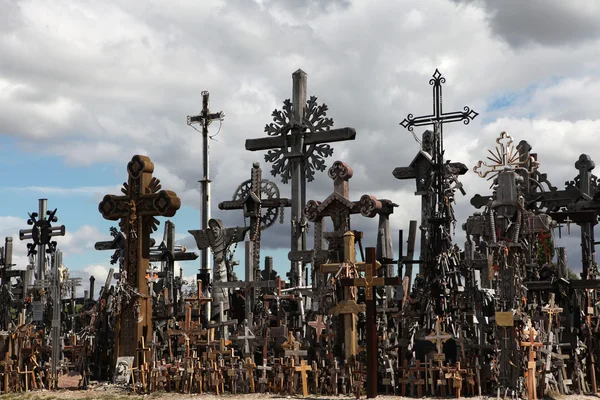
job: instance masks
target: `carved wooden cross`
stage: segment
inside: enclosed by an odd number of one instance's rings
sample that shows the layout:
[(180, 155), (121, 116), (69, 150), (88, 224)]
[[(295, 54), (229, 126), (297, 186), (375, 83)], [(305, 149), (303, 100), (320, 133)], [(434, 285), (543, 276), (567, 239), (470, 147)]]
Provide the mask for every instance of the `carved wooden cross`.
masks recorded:
[(280, 326), (282, 318), (282, 313), (283, 311), (281, 307), (281, 300), (295, 300), (295, 294), (283, 294), (282, 292), (283, 282), (278, 276), (277, 281), (277, 294), (268, 294), (263, 296), (264, 299), (269, 300), (273, 299), (276, 301), (277, 315), (277, 326)]
[(547, 306), (543, 306), (542, 308), (542, 312), (548, 314), (548, 318), (549, 320), (547, 332), (551, 332), (552, 330), (552, 324), (554, 317), (563, 312), (563, 308), (556, 306), (555, 301), (555, 294), (551, 292), (550, 297), (549, 303)]
[(529, 341), (526, 342), (522, 341), (520, 342), (520, 346), (525, 347), (529, 347), (528, 361), (527, 368), (527, 384), (528, 400), (537, 400), (537, 391), (536, 360), (535, 362), (536, 354), (536, 347), (542, 347), (545, 345), (539, 342), (535, 342), (535, 337), (537, 334), (536, 330), (531, 327), (529, 327), (524, 333), (528, 332), (529, 336)]
[[(350, 287), (344, 287), (344, 298), (332, 309), (328, 313), (335, 315), (343, 314), (344, 328), (344, 334), (343, 334), (346, 360), (350, 358), (358, 353), (358, 341), (356, 333), (357, 314), (366, 310), (366, 306), (357, 304), (355, 300), (352, 296)], [(344, 249), (343, 262), (353, 264), (358, 269), (365, 268), (366, 264), (356, 262), (354, 238), (354, 233), (348, 230), (343, 236), (343, 247)], [(324, 264), (319, 267), (322, 274), (337, 274), (344, 265), (339, 264)]]
[(250, 388), (250, 392), (253, 393), (255, 392), (254, 370), (255, 368), (256, 370), (256, 365), (252, 360), (251, 358), (247, 358), (245, 363), (245, 367), (247, 372), (247, 378), (249, 382)]
[(163, 287), (167, 287), (169, 291), (169, 298), (164, 300), (168, 304), (178, 304), (177, 291), (173, 284), (175, 281), (175, 262), (196, 260), (199, 256), (197, 253), (188, 251), (185, 246), (175, 244), (175, 224), (169, 220), (165, 222), (163, 238), (162, 242), (158, 245), (150, 248), (150, 256), (149, 258), (151, 262), (156, 262), (160, 261), (162, 264), (162, 271), (158, 273), (158, 277), (163, 279)]
[(367, 341), (367, 369), (368, 373), (367, 386), (367, 398), (375, 398), (377, 395), (377, 344), (378, 340), (376, 322), (377, 309), (376, 300), (373, 295), (373, 287), (382, 286), (396, 286), (402, 284), (402, 279), (399, 277), (391, 278), (377, 277), (376, 274), (377, 269), (380, 265), (376, 258), (376, 249), (372, 247), (366, 249), (366, 259), (365, 278), (347, 278), (341, 279), (342, 286), (365, 286), (366, 319)]
[[(180, 207), (181, 201), (173, 191), (161, 190), (160, 181), (152, 176), (154, 165), (148, 157), (140, 155), (135, 155), (127, 166), (128, 174), (128, 182), (124, 184), (122, 190), (124, 196), (106, 195), (99, 205), (99, 211), (106, 220), (120, 220), (121, 229), (127, 236), (124, 269), (127, 273), (129, 284), (138, 289), (142, 296), (148, 296), (148, 288), (145, 282), (145, 275), (149, 265), (150, 233), (156, 230), (158, 222), (154, 216), (161, 216), (172, 217)], [(134, 302), (130, 302), (123, 310), (118, 321), (115, 344), (117, 356), (130, 356), (136, 352), (138, 338), (144, 335), (148, 338), (152, 330), (152, 311), (145, 300), (140, 303), (140, 323), (134, 314)]]

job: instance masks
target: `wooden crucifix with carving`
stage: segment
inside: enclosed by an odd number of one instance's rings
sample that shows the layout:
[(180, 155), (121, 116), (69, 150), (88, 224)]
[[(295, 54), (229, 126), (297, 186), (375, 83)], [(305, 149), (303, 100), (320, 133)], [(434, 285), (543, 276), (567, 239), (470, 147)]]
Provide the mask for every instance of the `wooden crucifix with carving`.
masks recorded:
[[(181, 205), (181, 201), (173, 191), (161, 190), (160, 180), (152, 176), (154, 165), (148, 157), (136, 154), (127, 165), (128, 179), (121, 190), (123, 195), (106, 195), (99, 205), (99, 211), (105, 219), (115, 221), (120, 219), (120, 227), (126, 236), (126, 246), (125, 259), (122, 272), (126, 272), (128, 283), (139, 292), (142, 297), (124, 306), (117, 322), (115, 348), (115, 356), (135, 356), (138, 345), (138, 339), (143, 336), (149, 341), (152, 332), (152, 309), (147, 305), (148, 293), (148, 286), (145, 278), (149, 265), (150, 234), (156, 230), (159, 223), (155, 216), (173, 217)], [(139, 307), (135, 304), (139, 301)]]

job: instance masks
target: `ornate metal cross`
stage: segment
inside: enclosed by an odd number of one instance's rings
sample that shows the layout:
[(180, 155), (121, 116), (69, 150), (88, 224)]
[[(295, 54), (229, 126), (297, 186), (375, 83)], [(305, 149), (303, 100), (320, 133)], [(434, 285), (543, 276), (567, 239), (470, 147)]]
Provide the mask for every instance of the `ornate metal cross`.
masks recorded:
[[(250, 139), (246, 141), (246, 150), (253, 151), (268, 150), (265, 160), (274, 164), (271, 172), (273, 176), (281, 175), (283, 184), (292, 179), (292, 194), (291, 251), (306, 250), (306, 224), (302, 214), (306, 201), (306, 183), (312, 181), (316, 170), (325, 171), (325, 159), (334, 153), (329, 143), (341, 141), (354, 140), (357, 133), (352, 128), (332, 129), (333, 120), (325, 116), (329, 108), (324, 104), (318, 105), (317, 98), (312, 95), (307, 102), (307, 74), (300, 69), (293, 73), (293, 87), (292, 100), (284, 100), (283, 111), (275, 110), (272, 114), (274, 122), (265, 126), (265, 131), (269, 137), (256, 139)], [(300, 283), (291, 281), (292, 286), (296, 286)], [(292, 262), (292, 271), (294, 270), (296, 262)]]
[(28, 252), (28, 256), (37, 255), (36, 279), (45, 279), (45, 253), (52, 254), (56, 249), (57, 242), (50, 239), (56, 236), (64, 236), (66, 231), (64, 225), (54, 227), (51, 225), (59, 220), (55, 215), (57, 210), (47, 211), (47, 199), (39, 199), (39, 213), (29, 213), (28, 225), (33, 225), (32, 229), (19, 230), (20, 240), (32, 239), (33, 243), (27, 243)]
[(152, 307), (147, 307), (148, 287), (146, 280), (146, 272), (149, 266), (150, 233), (157, 229), (158, 221), (154, 216), (161, 216), (172, 217), (180, 207), (181, 201), (173, 191), (161, 190), (160, 180), (152, 176), (154, 165), (148, 157), (136, 154), (127, 165), (128, 179), (121, 190), (124, 196), (106, 195), (99, 205), (99, 211), (106, 220), (120, 220), (120, 228), (126, 235), (126, 252), (124, 266), (129, 284), (138, 290), (144, 299), (139, 299), (139, 316), (135, 315), (136, 304), (129, 303), (122, 311), (117, 329), (116, 352), (118, 356), (127, 356), (136, 354), (137, 342), (141, 336), (145, 336), (148, 342), (152, 331)]
[(440, 134), (440, 144), (442, 141), (442, 127), (444, 123), (456, 122), (461, 121), (466, 125), (472, 120), (479, 115), (479, 114), (467, 106), (463, 107), (463, 111), (444, 113), (442, 107), (442, 85), (446, 80), (437, 68), (428, 84), (433, 85), (433, 110), (431, 114), (417, 117), (410, 114), (399, 124), (413, 133), (413, 126), (423, 126), (439, 124)]
[(488, 149), (489, 156), (487, 158), (491, 163), (489, 164), (484, 161), (480, 160), (472, 170), (482, 178), (486, 178), (490, 180), (496, 177), (498, 173), (505, 169), (520, 170), (531, 168), (530, 172), (534, 172), (538, 168), (539, 164), (531, 155), (523, 159), (517, 146), (513, 146), (513, 138), (507, 132), (502, 131), (496, 140), (497, 145), (494, 151)]
[[(282, 216), (283, 208), (291, 206), (291, 200), (284, 198), (280, 198), (277, 186), (272, 182), (262, 179), (262, 172), (259, 163), (254, 163), (251, 172), (251, 179), (242, 183), (235, 192), (233, 200), (219, 203), (218, 207), (222, 210), (237, 210), (242, 209), (244, 212), (244, 217), (250, 218), (250, 241), (254, 242), (254, 249), (252, 257), (254, 267), (259, 270), (253, 275), (258, 277), (260, 273), (260, 236), (261, 230), (274, 224), (278, 216)], [(263, 217), (262, 213), (262, 209), (266, 209)]]

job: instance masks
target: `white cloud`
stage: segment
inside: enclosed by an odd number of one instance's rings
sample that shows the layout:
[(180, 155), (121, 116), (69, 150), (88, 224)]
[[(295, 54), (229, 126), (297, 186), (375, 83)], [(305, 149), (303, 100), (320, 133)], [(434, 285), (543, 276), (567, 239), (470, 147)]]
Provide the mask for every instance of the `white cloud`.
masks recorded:
[(104, 282), (107, 276), (109, 270), (106, 266), (98, 264), (93, 264), (95, 265), (90, 265), (82, 269), (84, 271), (91, 275), (95, 277), (96, 281), (100, 282)]
[[(353, 200), (368, 192), (400, 204), (392, 218), (394, 229), (407, 228), (409, 218), (418, 218), (420, 200), (412, 195), (415, 182), (399, 182), (390, 174), (395, 167), (408, 165), (418, 150), (415, 142), (398, 124), (409, 112), (419, 116), (431, 111), (430, 77), (437, 66), (447, 79), (444, 89), (444, 111), (460, 110), (466, 104), (481, 114), (471, 125), (454, 124), (445, 129), (446, 157), (472, 167), (503, 129), (518, 140), (528, 139), (555, 186), (574, 176), (573, 164), (582, 151), (594, 156), (600, 149), (596, 136), (599, 126), (595, 106), (600, 98), (596, 76), (600, 58), (600, 33), (593, 23), (598, 15), (598, 7), (580, 8), (580, 2), (556, 2), (541, 8), (550, 21), (559, 20), (559, 27), (526, 17), (540, 11), (534, 6), (525, 7), (522, 18), (506, 19), (514, 10), (515, 0), (497, 4), (486, 1), (315, 1), (192, 1), (139, 3), (107, 1), (100, 6), (87, 2), (50, 4), (32, 0), (8, 7), (0, 19), (0, 50), (5, 61), (0, 67), (0, 132), (14, 137), (31, 156), (43, 151), (58, 155), (71, 167), (110, 161), (124, 173), (132, 154), (147, 154), (155, 164), (155, 176), (162, 180), (164, 189), (175, 190), (184, 204), (198, 209), (202, 158), (201, 135), (185, 125), (186, 116), (200, 112), (202, 89), (211, 91), (211, 109), (227, 114), (219, 135), (210, 144), (213, 214), (229, 225), (242, 225), (241, 212), (217, 211), (217, 202), (230, 199), (238, 184), (247, 179), (253, 161), (261, 161), (264, 177), (278, 182), (282, 196), (290, 197), (290, 188), (269, 175), (271, 166), (264, 163), (264, 152), (252, 153), (244, 150), (245, 139), (265, 136), (263, 126), (271, 121), (271, 112), (291, 96), (291, 73), (300, 67), (308, 73), (308, 93), (327, 103), (336, 127), (352, 126), (358, 131), (355, 142), (333, 144), (335, 152), (326, 165), (340, 158), (356, 170), (350, 185)], [(88, 227), (60, 240), (64, 251), (83, 251), (104, 235)], [(463, 219), (473, 211), (467, 202), (472, 194), (487, 192), (487, 183), (470, 172), (461, 179), (469, 196), (458, 199), (457, 214)], [(120, 178), (112, 191), (105, 188), (31, 188), (21, 189), (53, 194), (119, 193)], [(288, 246), (288, 224), (265, 231), (263, 248)], [(318, 174), (308, 188), (307, 197), (322, 200), (333, 190), (326, 174)], [(374, 237), (373, 225), (356, 217), (356, 225), (365, 226), (365, 237)], [(512, 102), (497, 110), (490, 106), (501, 97), (512, 97)], [(218, 132), (218, 124), (211, 125), (211, 134)]]

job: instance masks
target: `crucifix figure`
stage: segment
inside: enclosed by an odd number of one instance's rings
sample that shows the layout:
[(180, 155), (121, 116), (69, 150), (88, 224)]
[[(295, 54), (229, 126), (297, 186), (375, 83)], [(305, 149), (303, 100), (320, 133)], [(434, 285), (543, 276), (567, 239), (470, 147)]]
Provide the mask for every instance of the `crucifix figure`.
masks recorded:
[(148, 293), (148, 286), (146, 282), (146, 275), (149, 265), (150, 234), (157, 229), (158, 221), (154, 216), (161, 216), (172, 217), (180, 207), (181, 201), (173, 191), (161, 190), (160, 181), (152, 176), (154, 165), (148, 157), (136, 154), (128, 164), (128, 182), (124, 183), (122, 190), (124, 196), (106, 195), (99, 205), (99, 211), (106, 220), (120, 220), (120, 229), (127, 234), (125, 259), (123, 269), (131, 286), (137, 289), (144, 299), (139, 299), (139, 316), (135, 315), (136, 303), (132, 302), (125, 306), (120, 315), (117, 324), (115, 350), (116, 356), (130, 356), (136, 354), (137, 344), (138, 339), (143, 335), (149, 341), (152, 330), (152, 307), (147, 307)]
[[(195, 123), (200, 124), (202, 128), (203, 148), (203, 177), (200, 181), (202, 190), (201, 197), (201, 227), (205, 232), (208, 228), (210, 217), (210, 185), (211, 181), (209, 175), (209, 140), (208, 129), (211, 123), (216, 120), (223, 121), (225, 116), (223, 112), (210, 113), (209, 104), (209, 91), (202, 91), (202, 110), (200, 114), (187, 117), (187, 124), (190, 126)], [(201, 252), (200, 279), (202, 279), (206, 285), (209, 283), (210, 267), (210, 261), (208, 255), (208, 248), (203, 248)]]
[(19, 231), (20, 240), (32, 239), (33, 243), (27, 243), (28, 252), (28, 256), (37, 255), (36, 279), (45, 279), (45, 269), (46, 253), (51, 254), (56, 250), (57, 242), (50, 239), (56, 236), (64, 236), (66, 231), (64, 225), (54, 227), (51, 225), (59, 220), (55, 215), (57, 210), (47, 211), (47, 199), (39, 199), (39, 213), (29, 213), (28, 225), (33, 225), (32, 229), (21, 230)]
[[(303, 210), (306, 203), (306, 183), (314, 179), (315, 170), (324, 171), (326, 167), (324, 158), (333, 155), (333, 150), (328, 143), (351, 140), (355, 140), (356, 132), (353, 128), (331, 129), (334, 120), (325, 116), (328, 108), (325, 104), (318, 105), (317, 98), (313, 96), (307, 101), (307, 74), (300, 69), (292, 74), (293, 84), (292, 100), (284, 100), (283, 111), (275, 110), (272, 114), (274, 123), (266, 124), (265, 131), (270, 137), (257, 139), (250, 139), (246, 141), (246, 150), (252, 151), (269, 150), (265, 156), (265, 161), (273, 163), (272, 176), (281, 175), (283, 183), (287, 183), (291, 178), (292, 191), (291, 252), (306, 250), (306, 230), (307, 224), (303, 216)], [(292, 261), (291, 274), (291, 287), (300, 286), (302, 277), (297, 276), (297, 261)]]
[[(214, 270), (213, 279), (215, 283), (224, 282), (228, 281), (233, 271), (233, 266), (228, 264), (227, 255), (231, 246), (235, 243), (244, 241), (245, 236), (250, 227), (238, 227), (226, 228), (220, 219), (211, 219), (208, 223), (208, 228), (204, 230), (190, 230), (189, 232), (194, 237), (199, 250), (208, 248), (212, 249)], [(223, 311), (229, 310), (229, 293), (228, 288), (213, 286), (212, 298), (215, 300), (212, 302), (213, 308), (211, 315), (215, 315), (219, 311), (215, 308), (223, 303)]]

